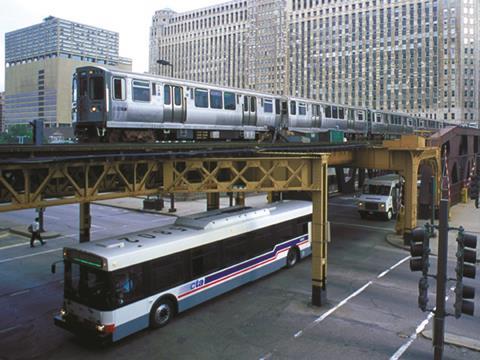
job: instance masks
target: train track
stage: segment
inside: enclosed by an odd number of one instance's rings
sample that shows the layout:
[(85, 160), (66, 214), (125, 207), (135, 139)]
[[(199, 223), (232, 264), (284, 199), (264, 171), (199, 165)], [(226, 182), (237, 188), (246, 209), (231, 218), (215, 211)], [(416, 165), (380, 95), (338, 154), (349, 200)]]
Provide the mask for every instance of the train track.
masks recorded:
[(167, 143), (143, 144), (138, 143), (132, 144), (61, 144), (39, 146), (27, 145), (0, 145), (0, 164), (8, 164), (45, 163), (106, 158), (116, 159), (141, 158), (163, 158), (208, 157), (244, 157), (265, 155), (265, 152), (281, 152), (283, 156), (289, 154), (346, 151), (350, 151), (372, 146), (379, 144), (372, 142), (352, 142), (345, 144), (315, 143), (299, 143), (277, 144), (246, 142), (166, 142)]

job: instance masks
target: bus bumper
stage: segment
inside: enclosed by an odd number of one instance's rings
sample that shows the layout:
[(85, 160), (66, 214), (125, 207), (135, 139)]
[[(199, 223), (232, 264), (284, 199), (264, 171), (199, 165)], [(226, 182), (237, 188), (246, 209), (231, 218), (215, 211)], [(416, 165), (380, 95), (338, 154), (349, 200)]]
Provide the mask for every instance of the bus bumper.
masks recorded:
[(83, 323), (75, 320), (70, 317), (65, 317), (59, 314), (54, 317), (54, 324), (59, 327), (72, 333), (80, 337), (85, 338), (89, 340), (101, 343), (108, 343), (112, 342), (112, 333), (103, 333), (96, 330), (96, 325), (92, 323), (84, 322)]

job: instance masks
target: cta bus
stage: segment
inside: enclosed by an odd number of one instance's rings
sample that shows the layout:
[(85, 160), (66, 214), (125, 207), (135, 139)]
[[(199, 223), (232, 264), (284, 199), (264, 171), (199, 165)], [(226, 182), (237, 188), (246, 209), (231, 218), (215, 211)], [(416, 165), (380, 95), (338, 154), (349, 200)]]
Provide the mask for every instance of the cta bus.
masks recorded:
[[(173, 316), (194, 306), (284, 267), (292, 267), (300, 260), (311, 253), (309, 224), (311, 220), (312, 206), (308, 201), (282, 201), (259, 208), (239, 207), (221, 209), (178, 218), (174, 224), (117, 238), (84, 243), (64, 248), (64, 302), (59, 314), (54, 319), (56, 325), (75, 333), (94, 337), (103, 341), (116, 341), (145, 328), (160, 328), (169, 323)], [(51, 272), (56, 272), (53, 264)]]

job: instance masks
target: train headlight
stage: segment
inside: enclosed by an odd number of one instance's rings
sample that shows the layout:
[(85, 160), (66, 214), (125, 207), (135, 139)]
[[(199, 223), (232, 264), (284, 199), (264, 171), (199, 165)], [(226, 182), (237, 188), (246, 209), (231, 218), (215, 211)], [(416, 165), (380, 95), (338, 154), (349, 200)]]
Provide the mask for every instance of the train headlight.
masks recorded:
[(97, 107), (96, 106), (92, 106), (91, 108), (91, 112), (96, 112), (97, 111)]

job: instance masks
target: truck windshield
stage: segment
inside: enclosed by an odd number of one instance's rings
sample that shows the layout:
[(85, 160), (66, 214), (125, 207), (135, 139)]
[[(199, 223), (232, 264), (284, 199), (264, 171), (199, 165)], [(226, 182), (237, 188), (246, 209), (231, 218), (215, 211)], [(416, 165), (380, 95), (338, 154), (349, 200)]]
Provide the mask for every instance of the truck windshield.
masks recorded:
[(97, 310), (108, 310), (112, 308), (112, 295), (113, 293), (111, 283), (109, 279), (109, 273), (101, 270), (91, 268), (86, 265), (82, 265), (66, 260), (65, 263), (65, 298), (67, 298)]
[(372, 185), (366, 184), (363, 189), (363, 194), (378, 195), (389, 196), (390, 194), (390, 186), (382, 185)]

